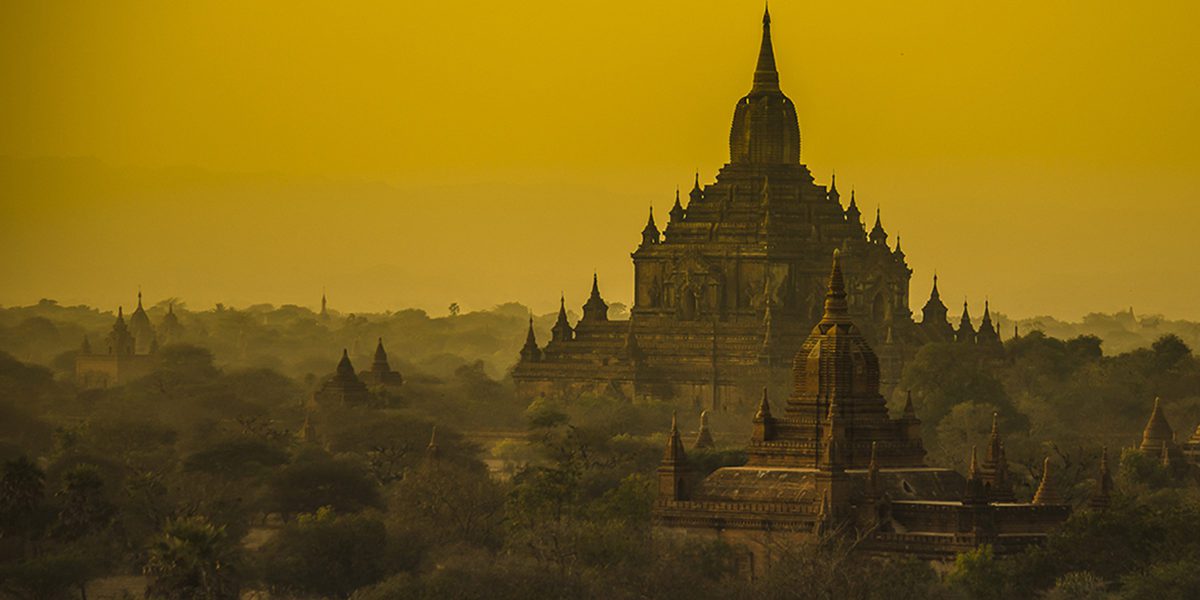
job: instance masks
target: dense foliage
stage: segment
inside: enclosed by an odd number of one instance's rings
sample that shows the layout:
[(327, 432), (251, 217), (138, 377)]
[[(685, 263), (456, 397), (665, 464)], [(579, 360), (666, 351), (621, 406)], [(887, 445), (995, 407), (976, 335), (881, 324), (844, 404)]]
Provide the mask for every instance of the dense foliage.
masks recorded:
[[(972, 445), (981, 445), (997, 414), (1021, 497), (1030, 497), (1044, 455), (1051, 455), (1060, 488), (1080, 509), (1042, 548), (999, 559), (985, 546), (945, 566), (909, 560), (865, 561), (845, 539), (774, 549), (778, 564), (765, 576), (749, 583), (729, 547), (720, 542), (659, 534), (649, 526), (655, 475), (674, 407), (596, 396), (524, 404), (483, 355), (517, 350), (493, 328), (496, 319), (523, 322), (525, 316), (499, 311), (434, 319), (405, 313), (370, 319), (336, 317), (328, 324), (299, 308), (182, 313), (193, 338), (161, 347), (157, 370), (142, 379), (101, 391), (76, 388), (65, 339), (101, 328), (107, 319), (54, 305), (41, 307), (47, 323), (23, 325), (22, 356), (41, 352), (45, 366), (0, 351), (0, 595), (33, 600), (76, 597), (122, 580), (150, 598), (232, 598), (250, 592), (285, 598), (1035, 598), (1192, 598), (1200, 587), (1200, 497), (1194, 477), (1126, 448), (1136, 441), (1157, 395), (1182, 441), (1200, 418), (1200, 364), (1183, 338), (1167, 335), (1135, 350), (1106, 356), (1101, 338), (1084, 336), (1061, 340), (1034, 331), (1006, 343), (1005, 358), (983, 357), (963, 345), (927, 345), (911, 362), (891, 403), (896, 411), (910, 390), (921, 418), (931, 463), (963, 467)], [(371, 407), (326, 406), (310, 402), (311, 391), (335, 361), (314, 358), (313, 347), (335, 358), (337, 345), (377, 337), (383, 328), (406, 382), (401, 392)], [(702, 472), (740, 462), (751, 409), (711, 415), (722, 448), (688, 453)], [(1102, 445), (1108, 447), (1119, 490), (1107, 512), (1086, 510)], [(436, 351), (416, 347), (433, 337), (444, 336)], [(680, 414), (685, 430), (696, 415)]]

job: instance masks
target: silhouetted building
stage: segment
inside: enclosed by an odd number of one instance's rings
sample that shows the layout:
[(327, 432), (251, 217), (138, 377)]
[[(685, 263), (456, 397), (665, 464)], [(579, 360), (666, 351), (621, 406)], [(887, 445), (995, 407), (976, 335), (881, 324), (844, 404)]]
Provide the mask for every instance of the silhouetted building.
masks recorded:
[[(781, 91), (773, 53), (769, 18), (765, 16), (760, 50), (750, 92), (736, 104), (729, 139), (730, 158), (710, 184), (701, 186), (698, 174), (685, 207), (677, 194), (662, 232), (651, 213), (633, 255), (635, 293), (630, 322), (609, 320), (596, 277), (581, 320), (572, 327), (562, 306), (550, 343), (538, 353), (527, 347), (512, 374), (525, 397), (549, 394), (571, 395), (586, 392), (614, 392), (625, 396), (694, 399), (711, 409), (732, 403), (753, 406), (760, 385), (784, 385), (788, 365), (813, 324), (821, 317), (827, 256), (835, 248), (840, 249), (846, 274), (848, 313), (862, 325), (862, 334), (882, 347), (885, 383), (897, 381), (903, 362), (931, 335), (914, 324), (909, 307), (910, 270), (898, 241), (890, 248), (879, 209), (868, 235), (854, 193), (845, 207), (835, 183), (820, 186), (800, 159), (800, 134), (795, 104)], [(633, 358), (622, 351), (633, 341), (641, 354)], [(940, 325), (928, 323), (926, 329), (941, 336)]]
[(387, 354), (382, 343), (382, 338), (379, 338), (370, 370), (360, 373), (361, 380), (368, 385), (372, 385), (392, 387), (400, 387), (404, 381), (400, 372), (392, 370), (389, 364)]
[(320, 387), (314, 394), (313, 399), (319, 404), (367, 404), (370, 398), (367, 386), (358, 377), (348, 356), (348, 352), (344, 349), (343, 354), (337, 366), (335, 373), (323, 381)]
[(1199, 440), (1194, 435), (1184, 446), (1177, 443), (1175, 434), (1167, 419), (1159, 398), (1155, 398), (1151, 414), (1143, 433), (1142, 439), (1138, 447), (1142, 453), (1160, 460), (1164, 466), (1172, 468), (1175, 472), (1180, 473), (1186, 470), (1186, 465), (1195, 464), (1200, 448)]
[(945, 559), (987, 543), (1002, 555), (1041, 541), (1071, 510), (1058, 499), (1048, 463), (1033, 502), (1014, 502), (998, 426), (994, 424), (984, 465), (979, 464), (973, 450), (967, 478), (950, 469), (926, 466), (919, 422), (910, 399), (899, 418), (891, 418), (881, 395), (879, 360), (852, 317), (850, 297), (839, 254), (835, 249), (822, 316), (792, 361), (793, 391), (780, 411), (772, 411), (765, 390), (755, 417), (745, 466), (721, 468), (700, 480), (689, 464), (674, 423), (658, 475), (658, 497), (652, 514), (658, 529), (694, 537), (721, 539), (742, 548), (749, 572), (762, 572), (771, 561), (776, 544), (840, 534), (858, 540), (857, 549), (871, 554), (896, 554)]
[(75, 377), (77, 385), (83, 388), (102, 388), (123, 384), (151, 373), (157, 364), (155, 354), (157, 343), (152, 327), (141, 304), (141, 295), (139, 291), (137, 312), (129, 319), (136, 327), (126, 324), (122, 307), (118, 307), (118, 313), (101, 349), (96, 349), (85, 335), (75, 362)]

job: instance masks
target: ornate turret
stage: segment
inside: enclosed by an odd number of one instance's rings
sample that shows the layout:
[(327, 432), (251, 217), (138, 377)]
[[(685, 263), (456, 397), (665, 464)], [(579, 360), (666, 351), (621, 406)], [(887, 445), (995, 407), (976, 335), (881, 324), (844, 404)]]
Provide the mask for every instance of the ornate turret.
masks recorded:
[(529, 318), (527, 336), (524, 345), (520, 352), (521, 361), (537, 361), (541, 359), (542, 353), (537, 344), (533, 326), (533, 318), (531, 314)]
[(698, 430), (696, 439), (693, 444), (693, 448), (698, 449), (710, 449), (715, 447), (715, 443), (708, 425), (708, 410), (703, 410), (700, 415), (700, 425)]
[(990, 500), (997, 502), (1015, 502), (1015, 497), (1009, 475), (1003, 441), (1000, 436), (998, 420), (998, 413), (994, 412), (991, 431), (983, 465), (983, 474), (984, 480), (989, 489)]
[(123, 308), (118, 306), (118, 314), (115, 320), (111, 331), (107, 339), (108, 349), (108, 354), (120, 356), (131, 356), (135, 354), (135, 349), (133, 336), (130, 333), (123, 316)]
[(852, 225), (856, 225), (861, 234), (865, 234), (865, 226), (862, 220), (861, 212), (856, 203), (855, 191), (852, 189), (850, 202), (844, 213), (846, 221)]
[(767, 387), (763, 387), (762, 394), (759, 406), (753, 419), (753, 430), (752, 439), (756, 441), (768, 441), (774, 438), (775, 421), (771, 414), (768, 398), (768, 391)]
[(589, 298), (583, 306), (583, 315), (581, 320), (581, 324), (586, 323), (604, 321), (608, 321), (607, 314), (608, 306), (601, 297), (598, 287), (598, 276), (594, 273), (593, 280), (593, 284)]
[(955, 340), (961, 343), (974, 343), (976, 334), (972, 324), (968, 309), (968, 303), (964, 300), (962, 313), (958, 330), (956, 331)]
[(963, 504), (984, 504), (988, 503), (988, 493), (985, 482), (978, 465), (976, 447), (972, 446), (971, 457), (967, 475), (966, 486), (962, 500)]
[(659, 500), (688, 500), (692, 491), (691, 469), (686, 456), (680, 436), (675, 415), (672, 418), (671, 428), (661, 464), (657, 469), (658, 479), (658, 494)]
[(155, 340), (155, 331), (143, 306), (142, 299), (142, 294), (139, 289), (137, 296), (137, 306), (129, 320), (129, 332), (134, 340), (134, 348), (136, 353), (145, 354), (150, 352)]
[[(655, 224), (652, 205), (649, 210), (649, 215), (647, 223), (642, 232), (642, 246), (657, 245), (661, 240), (661, 236), (660, 232)], [(678, 199), (678, 190), (677, 197)]]
[(990, 314), (990, 302), (985, 299), (985, 308), (977, 336), (977, 342), (981, 348), (993, 354), (1002, 354), (1003, 348), (998, 328), (994, 326)]
[(1156, 397), (1154, 401), (1152, 412), (1143, 433), (1143, 437), (1140, 446), (1142, 452), (1155, 456), (1159, 456), (1163, 447), (1173, 443), (1174, 433), (1166, 418), (1162, 408), (1160, 399)]
[[(879, 360), (850, 318), (839, 250), (834, 250), (833, 262), (822, 317), (796, 355), (793, 364), (794, 391), (787, 404), (787, 412), (791, 415), (820, 421), (826, 419), (831, 406), (839, 404), (834, 416), (857, 424), (874, 420), (883, 422), (887, 417), (885, 402), (879, 392)], [(865, 466), (867, 448), (863, 446), (859, 455), (849, 447), (850, 459)]]
[(357, 379), (353, 366), (349, 358), (347, 349), (343, 349), (343, 354), (336, 368), (336, 377), (339, 379), (346, 380)]
[(347, 349), (343, 349), (343, 353), (339, 361), (334, 374), (325, 380), (320, 389), (314, 393), (314, 400), (320, 403), (344, 403), (351, 404), (364, 403), (369, 399), (369, 395), (366, 384), (359, 379), (349, 358)]
[(1032, 503), (1036, 505), (1053, 505), (1062, 504), (1062, 501), (1053, 485), (1050, 470), (1050, 458), (1045, 456), (1043, 464), (1043, 471), (1041, 480), (1033, 498)]
[(388, 359), (388, 356), (380, 337), (377, 342), (377, 345), (370, 370), (362, 374), (364, 380), (374, 385), (390, 385), (395, 386), (402, 385), (403, 379), (400, 373), (391, 369)]
[(836, 187), (836, 173), (831, 173), (831, 181), (826, 195), (832, 202), (837, 203), (840, 207), (840, 194)]
[(899, 261), (903, 262), (905, 258), (905, 255), (901, 247), (901, 239), (899, 235), (897, 235), (896, 240), (896, 244), (895, 248), (892, 253), (895, 258)]
[(922, 309), (922, 318), (921, 327), (931, 341), (945, 342), (954, 340), (955, 333), (948, 320), (948, 310), (940, 298), (938, 287), (938, 277), (935, 273), (933, 277), (933, 283), (930, 296)]
[[(677, 187), (675, 194), (675, 200), (669, 214), (671, 223), (678, 223), (683, 221), (686, 215), (686, 211), (680, 201), (680, 195)], [(697, 188), (698, 186), (698, 179), (697, 181)]]
[(881, 223), (881, 216), (880, 209), (877, 207), (876, 221), (868, 237), (868, 241), (881, 245), (886, 245), (888, 236)]
[(565, 308), (565, 296), (560, 296), (560, 310), (557, 316), (556, 322), (552, 328), (552, 342), (566, 342), (573, 340), (574, 331), (569, 322)]
[(704, 193), (699, 182), (699, 175), (696, 171), (693, 188), (689, 191), (689, 208), (695, 203), (699, 202), (703, 199)]
[(1113, 481), (1110, 472), (1108, 462), (1107, 447), (1102, 447), (1102, 453), (1100, 459), (1099, 472), (1096, 482), (1096, 490), (1088, 504), (1094, 509), (1099, 510), (1104, 510), (1110, 505), (1113, 486)]
[(743, 164), (760, 165), (795, 164), (800, 161), (800, 135), (796, 111), (792, 101), (783, 94), (779, 86), (779, 77), (776, 69), (770, 31), (770, 15), (764, 11), (762, 41), (750, 93), (739, 101), (736, 107), (730, 134), (731, 163), (737, 165)]

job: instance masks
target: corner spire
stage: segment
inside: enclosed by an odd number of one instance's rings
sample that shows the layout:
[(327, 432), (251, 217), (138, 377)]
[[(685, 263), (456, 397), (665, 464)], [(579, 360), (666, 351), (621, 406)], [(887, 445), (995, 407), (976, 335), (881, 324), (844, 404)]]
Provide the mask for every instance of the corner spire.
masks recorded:
[(533, 316), (531, 312), (529, 318), (527, 335), (525, 343), (520, 352), (521, 360), (528, 361), (538, 361), (541, 357), (541, 351), (537, 344), (533, 326)]
[(1036, 505), (1046, 505), (1061, 504), (1061, 501), (1051, 483), (1050, 466), (1050, 457), (1045, 457), (1043, 463), (1043, 471), (1041, 480), (1033, 498), (1032, 503)]
[(768, 389), (764, 385), (763, 389), (760, 404), (754, 418), (758, 420), (769, 418), (771, 417), (771, 415), (768, 398)]
[(708, 410), (703, 410), (700, 415), (700, 424), (696, 439), (693, 444), (693, 449), (710, 449), (715, 447), (715, 443), (708, 425)]
[(840, 249), (834, 249), (832, 269), (829, 280), (829, 287), (824, 306), (824, 315), (822, 321), (826, 321), (846, 317), (848, 311), (847, 296), (845, 289), (844, 279), (840, 262)]
[(753, 80), (752, 92), (780, 92), (778, 73), (776, 67), (770, 31), (770, 19), (769, 10), (766, 6), (764, 10), (762, 39)]

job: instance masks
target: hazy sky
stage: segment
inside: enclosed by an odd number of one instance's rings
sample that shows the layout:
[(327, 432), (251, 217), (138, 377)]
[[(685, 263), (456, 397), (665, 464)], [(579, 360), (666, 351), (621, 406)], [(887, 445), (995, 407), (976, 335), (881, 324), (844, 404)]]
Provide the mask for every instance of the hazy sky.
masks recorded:
[[(665, 217), (676, 185), (689, 186), (695, 168), (708, 181), (728, 157), (728, 129), (735, 101), (748, 91), (760, 36), (761, 2), (636, 1), (526, 2), (62, 2), (8, 0), (0, 10), (0, 304), (24, 304), (45, 297), (109, 307), (130, 303), (140, 283), (150, 301), (179, 295), (193, 308), (258, 302), (316, 304), (325, 285), (333, 305), (348, 311), (424, 307), (441, 314), (452, 300), (471, 310), (514, 299), (550, 311), (562, 289), (573, 306), (583, 303), (594, 267), (609, 301), (627, 301), (633, 287), (630, 257), (650, 203)], [(1044, 314), (1075, 318), (1087, 312), (1126, 309), (1200, 319), (1200, 117), (1200, 5), (1193, 2), (777, 2), (772, 3), (773, 34), (782, 86), (799, 107), (803, 160), (823, 183), (835, 169), (843, 193), (854, 187), (865, 213), (881, 205), (888, 233), (900, 235), (914, 272), (913, 308), (923, 304), (934, 268), (951, 306), (966, 295), (1016, 317)]]

